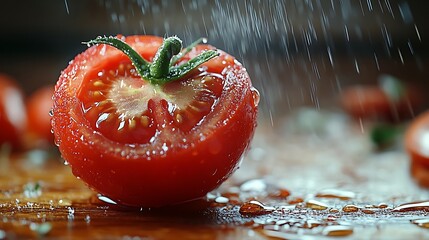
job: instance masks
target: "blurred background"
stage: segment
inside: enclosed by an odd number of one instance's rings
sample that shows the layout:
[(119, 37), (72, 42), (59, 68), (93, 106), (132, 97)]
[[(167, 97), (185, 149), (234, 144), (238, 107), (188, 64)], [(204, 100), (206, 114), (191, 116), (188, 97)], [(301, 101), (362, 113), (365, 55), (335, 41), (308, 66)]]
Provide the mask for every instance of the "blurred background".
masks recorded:
[(374, 83), (380, 74), (391, 74), (405, 81), (415, 83), (429, 90), (428, 84), (429, 28), (427, 16), (428, 2), (409, 0), (344, 0), (332, 1), (310, 0), (269, 1), (253, 0), (244, 1), (186, 0), (179, 1), (157, 0), (91, 0), (52, 0), (38, 1), (3, 1), (0, 10), (0, 72), (7, 74), (18, 80), (28, 95), (41, 86), (55, 83), (60, 73), (77, 54), (85, 50), (86, 46), (80, 43), (102, 35), (113, 35), (150, 34), (162, 36), (178, 35), (187, 44), (202, 36), (208, 37), (209, 43), (234, 55), (247, 67), (254, 84), (261, 92), (261, 117), (273, 120), (279, 115), (290, 112), (299, 107), (331, 108), (336, 106), (336, 97), (347, 85)]

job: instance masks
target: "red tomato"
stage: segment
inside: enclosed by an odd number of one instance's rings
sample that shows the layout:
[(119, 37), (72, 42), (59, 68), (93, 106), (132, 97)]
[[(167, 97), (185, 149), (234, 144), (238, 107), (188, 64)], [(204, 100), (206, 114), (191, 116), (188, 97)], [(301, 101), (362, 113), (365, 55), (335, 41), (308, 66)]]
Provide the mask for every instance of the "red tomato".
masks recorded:
[(13, 79), (5, 75), (0, 75), (0, 124), (1, 128), (0, 141), (0, 145), (7, 143), (11, 145), (15, 149), (21, 147), (21, 137), (26, 125), (26, 116), (24, 102), (23, 98), (23, 94), (19, 86), (15, 83)]
[[(138, 76), (128, 57), (118, 50), (106, 45), (96, 45), (76, 57), (62, 73), (57, 83), (54, 98), (52, 125), (57, 144), (65, 160), (69, 162), (73, 172), (95, 190), (121, 204), (133, 206), (155, 207), (180, 203), (203, 197), (229, 177), (238, 166), (242, 154), (248, 147), (256, 126), (257, 106), (259, 96), (253, 87), (245, 68), (228, 54), (219, 50), (220, 56), (205, 63), (181, 79), (161, 85), (152, 85)], [(163, 41), (161, 37), (147, 36), (131, 36), (123, 39), (146, 60), (151, 61)], [(199, 45), (181, 59), (178, 64), (183, 64), (196, 54), (213, 47), (205, 45)]]
[(429, 169), (429, 111), (424, 113), (415, 118), (406, 131), (405, 136), (405, 146), (407, 151), (411, 158), (411, 161), (416, 163), (418, 165)]
[(423, 187), (429, 188), (429, 168), (428, 166), (417, 161), (411, 161), (410, 167), (411, 173), (412, 176), (417, 183), (418, 184)]
[(54, 86), (46, 86), (39, 89), (35, 92), (27, 99), (26, 103), (28, 119), (27, 130), (29, 136), (30, 145), (34, 146), (42, 146), (53, 143), (54, 138), (51, 129), (50, 119), (49, 112), (51, 110), (53, 103), (52, 97), (54, 92)]
[(353, 86), (344, 90), (341, 94), (341, 104), (345, 111), (353, 117), (357, 119), (364, 119), (385, 120), (396, 121), (411, 117), (416, 113), (422, 104), (422, 99), (418, 90), (408, 86), (403, 95), (400, 99), (394, 100), (389, 97), (383, 89), (378, 86)]

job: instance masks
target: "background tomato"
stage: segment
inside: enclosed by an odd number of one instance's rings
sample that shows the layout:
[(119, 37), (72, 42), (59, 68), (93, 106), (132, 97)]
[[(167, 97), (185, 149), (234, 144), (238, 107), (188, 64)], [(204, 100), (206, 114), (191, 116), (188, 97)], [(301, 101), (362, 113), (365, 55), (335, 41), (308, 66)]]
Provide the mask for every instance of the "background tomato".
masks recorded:
[[(93, 189), (121, 204), (148, 207), (154, 207), (175, 204), (200, 198), (226, 180), (238, 166), (240, 158), (248, 147), (256, 126), (257, 107), (259, 96), (256, 90), (252, 88), (248, 73), (233, 57), (221, 51), (219, 57), (205, 63), (182, 79), (161, 85), (152, 85), (140, 78), (130, 61), (121, 51), (105, 45), (99, 45), (90, 48), (76, 57), (60, 76), (55, 92), (52, 125), (57, 143), (64, 158), (69, 162), (74, 174), (82, 179)], [(163, 41), (163, 38), (148, 36), (132, 36), (123, 39), (135, 49), (144, 59), (151, 61)], [(191, 56), (204, 50), (214, 48), (209, 46), (198, 46), (180, 61), (181, 65)], [(223, 59), (229, 61), (217, 61)]]
[(423, 186), (429, 187), (429, 175), (426, 173), (429, 173), (429, 111), (428, 111), (418, 116), (410, 125), (407, 130), (405, 136), (405, 146), (408, 153), (410, 157), (411, 163), (411, 172), (419, 184)]
[(386, 80), (377, 85), (371, 85), (367, 86), (361, 85), (352, 86), (345, 89), (341, 94), (341, 104), (343, 108), (348, 114), (357, 119), (387, 120), (388, 121), (398, 121), (413, 117), (422, 109), (423, 99), (420, 91), (412, 86), (407, 86), (394, 77), (384, 75), (380, 78)]
[(1, 128), (0, 141), (0, 145), (5, 144), (5, 143), (10, 144), (12, 148), (16, 149), (21, 147), (22, 140), (21, 137), (24, 131), (27, 119), (24, 105), (23, 94), (20, 88), (11, 77), (4, 75), (0, 74), (0, 124)]
[(49, 112), (51, 110), (53, 103), (52, 97), (54, 92), (54, 86), (49, 85), (41, 88), (37, 90), (27, 99), (26, 103), (26, 107), (28, 118), (27, 130), (28, 138), (29, 145), (33, 147), (45, 147), (53, 144), (53, 134), (51, 131), (51, 126)]

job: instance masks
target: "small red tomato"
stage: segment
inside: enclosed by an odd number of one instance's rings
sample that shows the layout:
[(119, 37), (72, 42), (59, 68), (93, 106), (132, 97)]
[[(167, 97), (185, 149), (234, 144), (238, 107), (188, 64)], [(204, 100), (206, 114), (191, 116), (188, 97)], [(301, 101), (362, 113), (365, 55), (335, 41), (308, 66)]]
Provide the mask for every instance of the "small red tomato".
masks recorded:
[(54, 92), (54, 86), (46, 86), (39, 89), (35, 92), (28, 98), (26, 102), (28, 121), (27, 128), (27, 132), (30, 143), (29, 144), (33, 146), (45, 146), (53, 143), (53, 134), (51, 131), (51, 126), (49, 112), (51, 110), (53, 103), (52, 97)]
[(429, 175), (425, 174), (429, 172), (429, 110), (428, 112), (423, 113), (413, 120), (409, 127), (407, 129), (405, 135), (405, 147), (410, 157), (411, 163), (411, 172), (419, 184), (424, 186), (429, 187)]
[[(242, 154), (248, 147), (255, 130), (259, 96), (253, 87), (246, 71), (232, 56), (222, 51), (216, 51), (209, 45), (193, 45), (181, 51), (181, 41), (175, 37), (166, 39), (152, 36), (132, 36), (117, 38), (98, 38), (89, 43), (97, 44), (76, 57), (62, 73), (55, 89), (52, 123), (55, 138), (63, 157), (70, 165), (74, 174), (100, 193), (123, 205), (146, 207), (155, 207), (176, 204), (200, 198), (226, 180), (238, 166)], [(112, 47), (120, 48), (123, 52)]]
[(15, 82), (12, 78), (5, 75), (0, 75), (0, 124), (1, 128), (0, 141), (0, 145), (5, 144), (5, 143), (10, 144), (12, 148), (16, 149), (21, 147), (22, 140), (21, 137), (24, 131), (26, 124), (27, 119), (24, 105), (23, 94), (19, 86)]
[(417, 161), (411, 161), (410, 165), (410, 169), (411, 175), (414, 179), (417, 184), (423, 187), (428, 188), (429, 188), (429, 168), (428, 166)]
[(353, 117), (357, 119), (364, 119), (381, 120), (396, 121), (408, 118), (413, 117), (422, 106), (423, 101), (419, 90), (410, 86), (406, 86), (396, 79), (390, 76), (383, 76), (379, 85), (364, 86), (360, 85), (347, 88), (341, 93), (341, 104), (344, 110)]

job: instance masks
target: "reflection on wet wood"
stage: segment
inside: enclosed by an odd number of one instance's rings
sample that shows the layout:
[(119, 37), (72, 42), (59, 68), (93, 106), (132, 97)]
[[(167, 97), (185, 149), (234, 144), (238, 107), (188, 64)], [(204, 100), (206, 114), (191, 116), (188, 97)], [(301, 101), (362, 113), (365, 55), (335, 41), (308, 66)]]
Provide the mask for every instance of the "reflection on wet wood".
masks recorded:
[[(261, 123), (252, 148), (249, 152), (240, 170), (220, 188), (211, 193), (204, 199), (182, 205), (158, 209), (146, 209), (123, 207), (109, 203), (108, 199), (92, 191), (72, 175), (69, 167), (64, 165), (58, 156), (37, 152), (14, 154), (12, 158), (2, 157), (3, 170), (0, 176), (0, 236), (11, 238), (34, 238), (40, 236), (52, 238), (116, 238), (133, 237), (163, 239), (177, 238), (182, 239), (238, 239), (243, 238), (262, 239), (272, 237), (280, 238), (347, 236), (371, 237), (408, 236), (429, 236), (425, 228), (429, 195), (425, 190), (418, 188), (408, 174), (408, 161), (401, 149), (383, 153), (373, 152), (364, 133), (359, 132), (360, 126), (348, 121), (341, 137), (322, 132), (324, 138), (319, 138), (310, 132), (293, 132), (284, 125), (283, 132), (275, 131), (268, 125)], [(293, 117), (289, 117), (285, 123), (293, 123)], [(341, 139), (348, 139), (347, 144)]]

